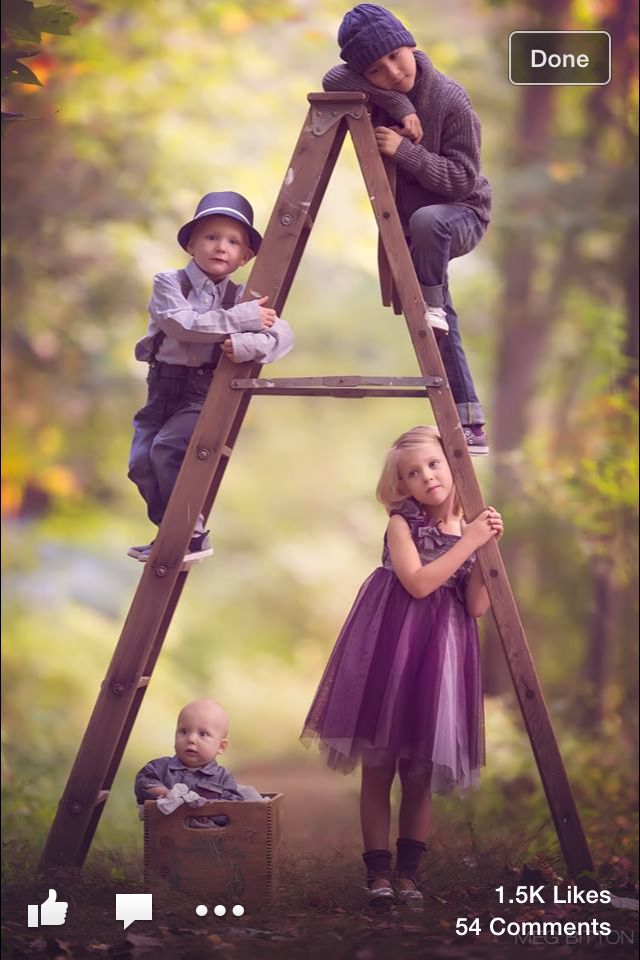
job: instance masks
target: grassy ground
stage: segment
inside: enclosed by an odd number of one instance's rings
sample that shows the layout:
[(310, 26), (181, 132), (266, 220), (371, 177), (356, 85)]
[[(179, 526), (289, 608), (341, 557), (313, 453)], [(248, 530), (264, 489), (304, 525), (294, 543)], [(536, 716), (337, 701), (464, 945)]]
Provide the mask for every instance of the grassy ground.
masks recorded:
[[(206, 918), (195, 915), (196, 900), (174, 897), (168, 905), (156, 902), (153, 921), (139, 921), (124, 931), (114, 918), (115, 893), (144, 891), (140, 855), (106, 849), (93, 854), (81, 875), (68, 872), (38, 879), (35, 852), (28, 843), (5, 843), (3, 957), (12, 960), (113, 957), (242, 960), (265, 957), (388, 960), (434, 957), (481, 958), (527, 952), (532, 956), (625, 958), (637, 955), (638, 912), (607, 906), (553, 905), (552, 887), (566, 888), (562, 862), (542, 803), (540, 820), (534, 817), (524, 784), (503, 798), (503, 817), (492, 824), (478, 818), (467, 804), (446, 801), (436, 807), (433, 832), (421, 879), (426, 901), (416, 909), (396, 905), (385, 909), (369, 909), (364, 895), (357, 820), (357, 782), (315, 767), (281, 766), (276, 776), (287, 801), (280, 898), (272, 907), (246, 913), (242, 918), (214, 917), (211, 903)], [(586, 832), (595, 836), (601, 885), (624, 897), (637, 897), (632, 862), (619, 853), (619, 833), (608, 811), (589, 811), (585, 820)], [(42, 902), (51, 886), (70, 904), (66, 925), (32, 930), (26, 927), (26, 904)], [(590, 923), (589, 934), (529, 936), (523, 922)], [(543, 886), (544, 905), (499, 904), (495, 888), (504, 885), (507, 899), (514, 899), (516, 884)], [(521, 924), (521, 940), (511, 933), (496, 936), (488, 927), (494, 916)], [(463, 936), (455, 931), (459, 917), (478, 918), (478, 930)], [(260, 782), (265, 771), (257, 767), (238, 772), (243, 782)], [(593, 923), (611, 926), (609, 935)]]
[[(504, 858), (504, 849), (487, 850), (479, 862), (469, 856), (455, 856), (444, 838), (436, 836), (431, 846), (428, 869), (423, 873), (424, 904), (415, 909), (403, 906), (378, 909), (367, 908), (361, 888), (361, 870), (355, 853), (327, 849), (322, 856), (285, 855), (282, 867), (282, 894), (276, 906), (237, 918), (196, 917), (195, 904), (177, 898), (152, 921), (135, 923), (124, 933), (112, 919), (115, 892), (143, 890), (140, 880), (113, 880), (114, 860), (96, 861), (81, 879), (67, 874), (50, 880), (69, 903), (69, 918), (64, 927), (30, 931), (25, 928), (26, 903), (44, 900), (48, 883), (16, 882), (9, 891), (11, 904), (5, 907), (3, 958), (163, 957), (190, 960), (212, 957), (246, 960), (263, 957), (387, 960), (428, 957), (481, 958), (524, 951), (539, 955), (582, 957), (601, 956), (621, 958), (637, 956), (638, 930), (636, 913), (611, 907), (497, 906), (495, 888), (502, 885), (514, 896), (518, 881), (536, 885), (560, 879), (555, 872), (560, 863), (538, 856), (532, 864), (515, 870)], [(493, 916), (522, 924), (527, 921), (588, 922), (588, 936), (532, 936), (519, 940), (511, 933), (496, 937), (488, 928)], [(456, 923), (458, 917), (478, 918), (479, 933), (457, 936)], [(134, 877), (134, 866), (119, 858), (116, 872)], [(594, 932), (593, 920), (612, 925), (609, 936)], [(551, 900), (551, 886), (547, 883), (542, 894)]]

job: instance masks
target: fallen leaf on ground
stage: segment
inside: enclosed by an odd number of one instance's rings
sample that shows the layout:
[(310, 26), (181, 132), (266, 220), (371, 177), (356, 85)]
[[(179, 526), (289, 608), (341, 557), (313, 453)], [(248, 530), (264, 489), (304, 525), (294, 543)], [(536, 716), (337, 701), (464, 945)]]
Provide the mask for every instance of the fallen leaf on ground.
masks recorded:
[(155, 938), (144, 935), (132, 933), (128, 933), (126, 936), (126, 941), (135, 947), (154, 947), (162, 945), (161, 941)]

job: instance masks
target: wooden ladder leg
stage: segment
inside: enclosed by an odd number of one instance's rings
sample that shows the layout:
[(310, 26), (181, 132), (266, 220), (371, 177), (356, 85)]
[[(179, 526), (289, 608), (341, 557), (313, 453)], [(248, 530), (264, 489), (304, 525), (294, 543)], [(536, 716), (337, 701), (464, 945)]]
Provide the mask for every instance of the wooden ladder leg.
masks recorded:
[[(86, 819), (86, 826), (81, 836), (73, 863), (68, 862), (66, 850), (55, 847), (56, 838), (63, 835), (66, 821), (65, 810), (74, 818), (82, 813), (82, 798), (69, 795), (64, 805), (62, 800), (41, 857), (42, 865), (59, 864), (81, 866), (85, 859), (96, 831), (123, 754), (145, 694), (186, 579), (187, 573), (183, 572), (178, 579), (146, 661), (140, 664), (140, 672), (120, 733), (111, 732), (109, 701), (102, 708), (102, 722), (106, 730), (101, 745), (103, 752), (108, 748), (108, 743), (115, 744), (111, 756), (101, 756), (100, 761), (101, 770), (108, 761), (97, 796)], [(102, 686), (102, 690), (109, 690), (114, 697), (121, 695), (120, 687), (108, 671)], [(68, 780), (76, 780), (75, 766)], [(59, 829), (57, 823), (59, 817), (61, 822)], [(100, 712), (97, 703), (96, 710)]]
[(79, 852), (79, 864), (83, 863), (88, 852), (109, 794), (136, 719), (150, 681), (174, 612), (186, 581), (187, 573), (183, 571), (178, 578), (148, 659), (143, 669), (143, 673), (127, 715), (103, 783), (103, 788), (99, 796), (100, 802), (96, 804), (83, 839), (83, 845)]
[[(354, 99), (358, 109), (364, 111), (365, 98), (358, 94), (346, 96), (346, 104), (333, 125), (322, 134), (314, 126), (314, 94), (308, 97), (312, 103), (266, 230), (259, 256), (246, 288), (262, 293), (265, 288), (259, 284), (268, 284), (270, 271), (276, 278), (274, 308), (278, 313), (282, 310), (302, 256), (318, 210), (337, 160), (347, 129), (343, 115)], [(237, 409), (225, 440), (224, 447), (226, 454), (217, 464), (203, 507), (203, 515), (209, 517), (244, 419), (250, 400), (249, 392), (238, 395)], [(254, 364), (250, 378), (259, 376), (260, 367)], [(283, 266), (283, 272), (278, 282), (277, 276)]]
[(250, 395), (247, 393), (242, 395), (234, 418), (229, 430), (225, 443), (225, 449), (226, 455), (220, 459), (213, 476), (203, 507), (203, 515), (208, 518), (212, 509), (225, 472), (231, 456), (250, 401)]
[[(443, 376), (445, 387), (429, 391), (429, 396), (465, 516), (472, 519), (482, 511), (484, 504), (433, 333), (426, 325), (420, 288), (385, 171), (380, 159), (371, 124), (366, 118), (348, 118), (348, 124), (412, 341), (423, 375)], [(593, 864), (575, 802), (558, 747), (528, 644), (497, 544), (491, 540), (478, 551), (478, 557), (502, 644), (562, 850), (570, 875), (575, 878), (589, 878), (593, 873)]]
[[(234, 364), (223, 357), (216, 372), (188, 448), (164, 518), (131, 605), (115, 651), (62, 796), (41, 857), (42, 866), (80, 866), (86, 856), (106, 798), (104, 785), (113, 781), (141, 700), (137, 692), (144, 670), (158, 653), (182, 588), (181, 577), (183, 558), (199, 512), (212, 506), (226, 463), (220, 467), (221, 458), (228, 459), (229, 447), (241, 424), (250, 397), (229, 387), (234, 378), (258, 375), (259, 364)], [(343, 115), (365, 110), (365, 98), (362, 94), (346, 95), (331, 117), (318, 117), (318, 110), (311, 106), (247, 285), (247, 291), (258, 290), (278, 312), (282, 308), (347, 130)]]
[[(377, 253), (379, 278), (380, 282), (382, 305), (388, 307), (393, 305), (393, 278), (381, 234), (379, 232), (378, 237), (378, 249)], [(396, 167), (392, 160), (385, 156), (382, 159), (392, 195), (395, 197)]]
[[(383, 305), (393, 307), (394, 313), (400, 315), (402, 310), (386, 253), (381, 234), (378, 235), (378, 268), (381, 291), (381, 297)], [(382, 160), (392, 195), (395, 199), (396, 183), (396, 164), (388, 157), (382, 156)]]

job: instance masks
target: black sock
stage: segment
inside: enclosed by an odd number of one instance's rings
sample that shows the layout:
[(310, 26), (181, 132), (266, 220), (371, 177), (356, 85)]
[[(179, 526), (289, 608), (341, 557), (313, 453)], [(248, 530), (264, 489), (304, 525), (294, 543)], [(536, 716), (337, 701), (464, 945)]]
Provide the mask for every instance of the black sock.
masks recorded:
[(367, 872), (367, 883), (369, 887), (375, 880), (383, 878), (390, 880), (392, 875), (391, 864), (391, 852), (388, 850), (370, 850), (363, 853), (363, 858)]
[(399, 876), (406, 877), (416, 882), (420, 861), (426, 849), (425, 843), (411, 839), (399, 838), (396, 842), (397, 852), (396, 871)]

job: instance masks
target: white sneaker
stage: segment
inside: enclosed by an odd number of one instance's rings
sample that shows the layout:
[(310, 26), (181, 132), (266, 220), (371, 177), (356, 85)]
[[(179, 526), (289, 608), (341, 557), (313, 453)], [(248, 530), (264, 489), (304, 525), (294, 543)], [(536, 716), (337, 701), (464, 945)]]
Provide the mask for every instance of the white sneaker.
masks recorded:
[(444, 308), (427, 305), (426, 308), (425, 318), (428, 324), (432, 329), (436, 329), (448, 333), (449, 327), (446, 317), (446, 313)]
[(415, 881), (411, 880), (411, 885), (399, 887), (398, 882), (400, 879), (405, 881), (411, 878), (398, 878), (394, 886), (396, 896), (400, 902), (407, 902), (411, 901), (420, 902), (424, 900), (423, 894), (418, 888)]
[(370, 905), (382, 903), (392, 903), (395, 899), (395, 894), (390, 882), (387, 885), (374, 888), (366, 887), (365, 889), (368, 895), (368, 901)]
[(199, 561), (213, 555), (213, 549), (211, 546), (209, 538), (209, 531), (202, 531), (193, 535), (187, 548), (184, 558), (183, 563), (186, 564)]

